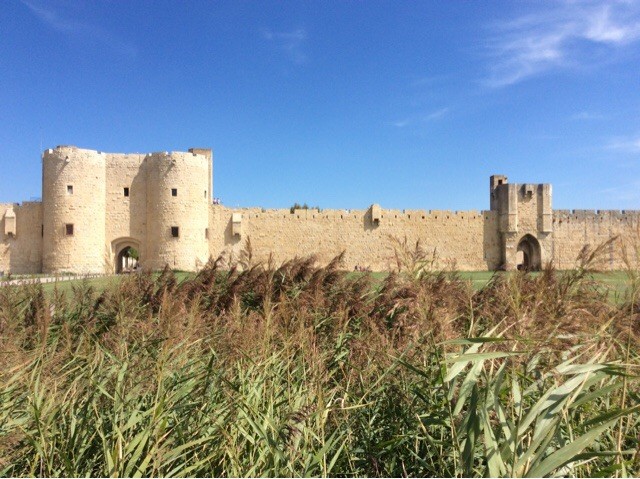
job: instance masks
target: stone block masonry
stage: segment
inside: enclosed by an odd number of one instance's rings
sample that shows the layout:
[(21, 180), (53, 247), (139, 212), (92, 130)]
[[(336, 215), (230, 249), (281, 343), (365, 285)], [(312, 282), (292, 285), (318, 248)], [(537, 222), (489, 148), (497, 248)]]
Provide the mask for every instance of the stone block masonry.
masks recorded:
[[(393, 237), (413, 247), (417, 241), (429, 255), (433, 256), (438, 267), (454, 267), (466, 270), (480, 270), (495, 269), (500, 266), (499, 239), (496, 226), (497, 218), (493, 211), (454, 211), (394, 210), (380, 209), (380, 218), (374, 221), (372, 214), (376, 207), (365, 210), (296, 210), (292, 213), (285, 209), (265, 210), (258, 208), (230, 209), (223, 206), (213, 206), (210, 221), (214, 234), (210, 236), (210, 251), (224, 251), (238, 255), (249, 238), (256, 261), (267, 261), (270, 255), (279, 262), (296, 257), (312, 254), (317, 256), (320, 262), (326, 263), (343, 251), (345, 252), (345, 268), (366, 267), (376, 270), (389, 270), (395, 266)], [(240, 234), (234, 234), (233, 215), (241, 216)]]
[(0, 272), (18, 274), (45, 273), (105, 274), (119, 271), (123, 255), (132, 248), (137, 250), (141, 267), (151, 269), (170, 268), (197, 271), (211, 258), (224, 254), (237, 256), (250, 240), (255, 261), (281, 261), (312, 254), (323, 264), (344, 251), (346, 269), (359, 267), (385, 271), (395, 267), (394, 247), (405, 240), (411, 248), (418, 242), (439, 268), (453, 268), (461, 270), (537, 269), (552, 261), (558, 269), (571, 269), (584, 245), (593, 247), (615, 237), (609, 246), (600, 267), (604, 269), (622, 269), (631, 261), (638, 265), (640, 211), (622, 211), (553, 210), (551, 184), (511, 184), (506, 176), (495, 175), (490, 178), (489, 199), (490, 209), (484, 211), (388, 210), (376, 204), (362, 210), (345, 210), (233, 208), (213, 204), (213, 155), (209, 148), (192, 148), (185, 152), (114, 154), (68, 146), (60, 146), (43, 152), (43, 201), (18, 204), (0, 204)]

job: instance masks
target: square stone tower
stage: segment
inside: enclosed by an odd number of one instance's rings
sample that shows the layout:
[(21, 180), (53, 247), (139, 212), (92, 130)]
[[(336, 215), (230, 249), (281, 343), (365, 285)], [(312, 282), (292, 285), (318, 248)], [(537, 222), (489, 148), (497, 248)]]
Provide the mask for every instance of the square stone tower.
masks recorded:
[(518, 269), (537, 270), (553, 258), (553, 237), (552, 189), (550, 184), (510, 184), (507, 177), (502, 175), (492, 175), (490, 179), (490, 210), (497, 212), (499, 218), (498, 225), (501, 242), (502, 267), (507, 270)]

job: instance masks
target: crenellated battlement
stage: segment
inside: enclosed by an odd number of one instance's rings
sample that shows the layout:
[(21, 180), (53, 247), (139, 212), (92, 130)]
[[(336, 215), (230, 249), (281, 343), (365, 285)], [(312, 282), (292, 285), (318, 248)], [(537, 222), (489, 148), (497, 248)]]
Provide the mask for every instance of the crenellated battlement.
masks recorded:
[(626, 220), (637, 220), (640, 216), (640, 210), (593, 210), (576, 209), (572, 210), (554, 210), (554, 221), (580, 220), (585, 219), (592, 219), (596, 221), (601, 221), (613, 219)]
[[(319, 218), (334, 219), (359, 218), (370, 214), (372, 208), (362, 209), (318, 209), (314, 208), (304, 209), (295, 209), (292, 213), (291, 209), (267, 209), (255, 207), (237, 208), (230, 208), (220, 205), (211, 205), (214, 209), (225, 210), (229, 215), (231, 211), (251, 217), (258, 218), (262, 217), (266, 218), (273, 217), (284, 218), (292, 220), (301, 219), (315, 219)], [(470, 220), (481, 219), (491, 212), (490, 210), (456, 210), (388, 209), (380, 208), (380, 219), (399, 219), (420, 221), (441, 220), (453, 219), (460, 220), (466, 219)]]
[[(490, 176), (489, 210), (386, 209), (375, 203), (360, 209), (294, 209), (232, 208), (213, 203), (213, 152), (207, 148), (191, 148), (187, 151), (159, 151), (148, 153), (108, 153), (67, 144), (43, 151), (43, 201), (0, 205), (0, 270), (19, 273), (60, 272), (94, 273), (117, 272), (125, 265), (131, 264), (126, 255), (135, 249), (140, 266), (149, 269), (159, 269), (165, 266), (182, 270), (198, 270), (211, 258), (222, 254), (237, 257), (250, 239), (255, 261), (284, 261), (296, 256), (315, 255), (320, 262), (327, 262), (344, 251), (344, 268), (365, 267), (380, 271), (392, 268), (398, 259), (394, 246), (404, 241), (413, 246), (418, 245), (432, 255), (435, 267), (481, 270), (526, 268), (535, 270), (551, 260), (560, 268), (571, 268), (584, 244), (594, 245), (615, 237), (627, 240), (634, 234), (640, 235), (640, 210), (553, 210), (551, 184), (510, 183), (505, 175)], [(618, 247), (611, 242), (607, 267), (613, 270), (621, 264), (616, 252)]]
[(107, 157), (113, 161), (135, 157), (142, 161), (148, 158), (152, 158), (164, 160), (176, 160), (196, 157), (204, 161), (211, 161), (212, 157), (212, 150), (201, 148), (191, 148), (188, 152), (178, 151), (160, 151), (145, 153), (125, 153), (105, 152), (93, 149), (80, 148), (74, 145), (58, 145), (56, 148), (44, 150), (42, 154), (42, 159), (57, 158), (64, 157), (64, 159), (73, 160), (82, 160), (93, 157)]

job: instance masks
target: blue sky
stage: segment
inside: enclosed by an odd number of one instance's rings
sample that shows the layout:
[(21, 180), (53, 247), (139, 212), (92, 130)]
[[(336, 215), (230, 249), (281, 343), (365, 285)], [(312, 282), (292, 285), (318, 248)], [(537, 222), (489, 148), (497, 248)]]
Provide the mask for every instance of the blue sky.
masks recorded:
[(548, 182), (554, 185), (554, 208), (640, 209), (640, 3), (631, 1), (379, 2), (230, 2), (166, 1), (149, 2), (52, 0), (1, 0), (0, 15), (0, 202), (20, 201), (41, 195), (40, 150), (65, 143), (110, 152), (149, 152), (211, 146), (214, 150), (214, 194), (230, 206), (288, 207), (296, 201), (327, 208), (365, 208), (376, 201), (386, 208), (488, 209), (488, 175), (504, 173), (514, 182)]

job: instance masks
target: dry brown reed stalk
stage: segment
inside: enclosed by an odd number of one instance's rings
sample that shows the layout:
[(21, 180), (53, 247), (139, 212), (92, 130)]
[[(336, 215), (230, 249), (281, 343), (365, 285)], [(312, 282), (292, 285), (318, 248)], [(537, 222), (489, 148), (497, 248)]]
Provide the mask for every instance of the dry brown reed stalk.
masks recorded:
[(401, 239), (390, 234), (388, 238), (391, 251), (390, 263), (394, 265), (397, 272), (407, 274), (414, 279), (418, 279), (424, 274), (435, 271), (438, 267), (438, 257), (436, 248), (431, 251), (427, 251), (422, 245), (419, 239), (414, 244), (410, 243), (406, 235)]
[(620, 252), (622, 261), (625, 266), (625, 272), (628, 285), (623, 298), (623, 302), (620, 312), (621, 317), (618, 322), (619, 326), (618, 330), (621, 343), (626, 343), (631, 342), (635, 344), (640, 343), (640, 223), (636, 223), (629, 235), (625, 235), (626, 241), (620, 241)]
[(534, 341), (545, 347), (550, 345), (561, 351), (587, 338), (601, 333), (601, 328), (616, 318), (616, 307), (607, 299), (608, 292), (598, 283), (591, 279), (591, 273), (598, 271), (602, 261), (602, 257), (608, 253), (610, 246), (617, 239), (613, 238), (593, 248), (586, 247), (582, 249), (577, 258), (578, 268), (567, 272), (557, 272), (552, 264), (548, 264), (541, 273), (536, 276), (522, 272), (515, 272), (507, 274), (495, 274), (486, 286), (477, 292), (473, 300), (474, 306), (474, 315), (482, 326), (487, 329), (502, 321), (509, 325), (509, 337), (528, 342)]
[[(256, 263), (251, 252), (239, 256), (243, 264), (233, 266), (219, 259), (182, 283), (168, 268), (159, 274), (132, 275), (100, 294), (82, 283), (69, 294), (44, 295), (37, 289), (0, 289), (0, 339), (3, 349), (0, 381), (0, 444), (1, 470), (10, 475), (270, 475), (370, 475), (455, 476), (499, 472), (489, 432), (500, 435), (503, 413), (516, 423), (549, 392), (561, 391), (570, 371), (576, 371), (575, 397), (562, 396), (567, 401), (561, 414), (540, 417), (558, 417), (558, 435), (549, 440), (549, 450), (562, 450), (563, 444), (587, 430), (583, 426), (614, 406), (623, 409), (639, 397), (631, 376), (622, 388), (615, 380), (625, 369), (612, 364), (623, 360), (630, 376), (639, 361), (636, 344), (617, 334), (637, 315), (636, 301), (625, 306), (611, 303), (588, 275), (598, 255), (588, 250), (577, 273), (557, 272), (550, 264), (539, 275), (519, 273), (497, 274), (477, 293), (453, 271), (438, 271), (429, 260), (435, 256), (405, 241), (407, 262), (378, 283), (371, 274), (355, 274), (342, 270), (343, 254), (321, 267), (314, 258), (297, 258), (279, 265)], [(637, 413), (603, 438), (597, 447), (626, 458), (639, 428)], [(515, 472), (515, 461), (531, 445), (534, 430), (526, 430), (512, 453), (503, 448), (501, 459)], [(599, 472), (583, 465), (553, 471), (582, 475)], [(597, 370), (599, 381), (580, 388), (591, 378), (582, 368)], [(611, 456), (601, 456), (597, 467), (616, 465)], [(605, 363), (602, 368), (589, 362), (593, 357)], [(545, 448), (536, 453), (544, 460)]]

